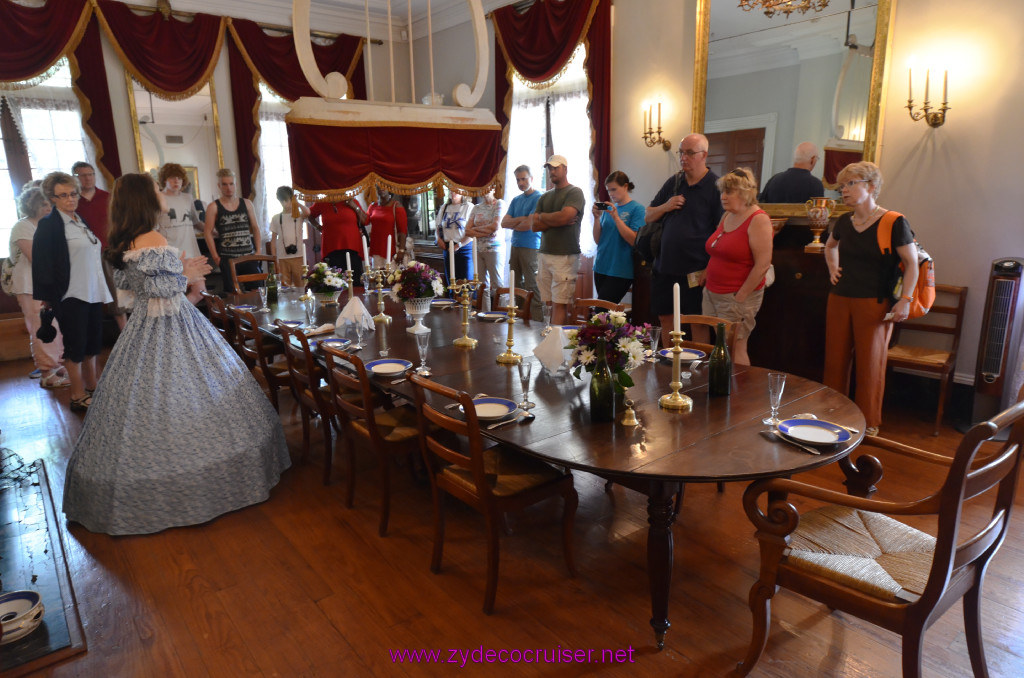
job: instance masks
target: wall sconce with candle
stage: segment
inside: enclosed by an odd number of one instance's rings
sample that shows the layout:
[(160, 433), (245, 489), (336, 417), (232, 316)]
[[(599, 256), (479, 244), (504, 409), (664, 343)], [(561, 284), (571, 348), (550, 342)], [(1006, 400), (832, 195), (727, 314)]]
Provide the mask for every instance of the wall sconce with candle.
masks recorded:
[(946, 116), (946, 111), (951, 109), (948, 105), (948, 70), (944, 71), (942, 101), (941, 107), (932, 112), (929, 99), (930, 75), (930, 69), (926, 71), (926, 75), (923, 107), (915, 113), (914, 108), (912, 82), (912, 69), (908, 69), (908, 103), (906, 107), (913, 121), (924, 119), (930, 127), (937, 128), (944, 124)]
[(662, 137), (661, 114), (661, 103), (657, 103), (657, 126), (656, 131), (653, 127), (653, 106), (649, 106), (647, 111), (643, 112), (644, 119), (642, 129), (642, 137), (647, 147), (653, 147), (656, 145), (661, 145), (663, 150), (668, 151), (671, 147), (671, 141)]

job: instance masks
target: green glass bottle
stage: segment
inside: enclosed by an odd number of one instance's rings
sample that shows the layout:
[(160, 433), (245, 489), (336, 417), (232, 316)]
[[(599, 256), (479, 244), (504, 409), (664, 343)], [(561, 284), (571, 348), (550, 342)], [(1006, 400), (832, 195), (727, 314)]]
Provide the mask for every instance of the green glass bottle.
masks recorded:
[(272, 263), (268, 263), (268, 267), (269, 273), (266, 281), (267, 295), (267, 303), (276, 303), (278, 300), (278, 286), (275, 271)]
[(596, 422), (600, 421), (605, 422), (614, 421), (614, 391), (615, 387), (610, 369), (607, 363), (606, 350), (606, 340), (599, 338), (596, 350), (596, 361), (590, 384), (590, 405), (591, 421)]
[(709, 396), (729, 396), (731, 388), (732, 361), (725, 343), (725, 323), (718, 323), (716, 333), (716, 343), (709, 360)]

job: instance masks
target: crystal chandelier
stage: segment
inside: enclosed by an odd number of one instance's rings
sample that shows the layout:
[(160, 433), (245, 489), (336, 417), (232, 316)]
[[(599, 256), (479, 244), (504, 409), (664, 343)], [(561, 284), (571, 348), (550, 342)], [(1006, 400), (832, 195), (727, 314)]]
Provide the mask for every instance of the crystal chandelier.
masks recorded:
[(796, 11), (803, 13), (813, 10), (818, 13), (828, 6), (830, 0), (739, 0), (739, 7), (745, 11), (762, 10), (767, 17), (772, 17), (777, 13), (782, 13), (788, 16)]

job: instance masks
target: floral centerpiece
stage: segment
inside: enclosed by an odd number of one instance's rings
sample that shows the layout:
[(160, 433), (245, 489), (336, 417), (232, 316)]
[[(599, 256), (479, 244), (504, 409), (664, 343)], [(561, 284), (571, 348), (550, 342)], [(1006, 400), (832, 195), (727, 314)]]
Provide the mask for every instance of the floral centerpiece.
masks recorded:
[(391, 286), (391, 297), (397, 301), (404, 301), (442, 296), (445, 290), (440, 273), (428, 265), (414, 261), (408, 263), (388, 273), (385, 279), (387, 284)]
[(580, 329), (567, 331), (568, 348), (572, 350), (570, 365), (576, 378), (581, 378), (581, 371), (593, 372), (600, 362), (599, 350), (604, 350), (605, 363), (612, 375), (616, 392), (621, 394), (634, 384), (628, 373), (644, 362), (645, 346), (650, 343), (650, 325), (634, 326), (627, 323), (625, 312), (609, 311), (595, 314)]
[(339, 292), (345, 290), (348, 286), (344, 276), (344, 271), (330, 267), (326, 262), (318, 262), (305, 274), (306, 288), (316, 296), (335, 298)]

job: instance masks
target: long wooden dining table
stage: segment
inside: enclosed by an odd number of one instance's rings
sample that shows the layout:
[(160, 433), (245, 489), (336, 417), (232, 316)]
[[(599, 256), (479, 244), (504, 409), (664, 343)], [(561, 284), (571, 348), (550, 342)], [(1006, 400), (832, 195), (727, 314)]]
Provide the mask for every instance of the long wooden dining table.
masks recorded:
[[(852, 493), (869, 494), (874, 479), (851, 463), (847, 455), (861, 442), (866, 423), (858, 407), (845, 396), (817, 382), (788, 374), (779, 413), (786, 417), (805, 412), (857, 431), (847, 443), (824, 449), (816, 456), (788, 443), (766, 439), (762, 420), (768, 413), (768, 369), (735, 365), (730, 397), (709, 397), (706, 372), (696, 369), (680, 390), (694, 400), (691, 412), (668, 411), (659, 407), (659, 397), (670, 392), (671, 364), (661, 361), (640, 366), (630, 374), (636, 384), (627, 391), (639, 422), (637, 426), (590, 421), (588, 398), (589, 377), (577, 379), (568, 371), (549, 372), (536, 363), (528, 398), (536, 403), (534, 420), (481, 431), (489, 438), (556, 465), (595, 474), (648, 496), (647, 562), (651, 602), (651, 623), (659, 650), (670, 626), (668, 611), (674, 556), (675, 497), (689, 483), (748, 481), (773, 477), (784, 477), (838, 462)], [(468, 332), (480, 342), (475, 348), (458, 348), (451, 342), (462, 333), (460, 308), (433, 308), (422, 321), (431, 331), (427, 360), (432, 380), (471, 394), (480, 393), (520, 401), (522, 392), (516, 366), (496, 363), (496, 356), (505, 350), (508, 323), (471, 318)], [(375, 359), (386, 349), (389, 358), (402, 358), (419, 365), (415, 337), (406, 331), (411, 322), (401, 305), (388, 300), (385, 311), (394, 319), (364, 336), (365, 347), (357, 353), (365, 362)], [(533, 361), (533, 349), (542, 341), (542, 323), (526, 324), (520, 319), (514, 324), (514, 351)], [(304, 310), (292, 293), (257, 318), (267, 332), (273, 319), (304, 320)], [(373, 377), (377, 386), (392, 395), (413, 400), (411, 384), (391, 377)], [(334, 322), (349, 296), (343, 295), (340, 305), (320, 306), (316, 312), (316, 323)], [(363, 299), (371, 314), (377, 311), (376, 297)], [(354, 339), (354, 332), (341, 326), (334, 333)]]

